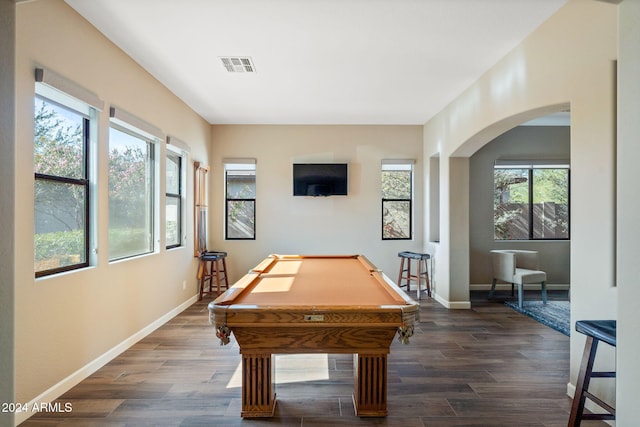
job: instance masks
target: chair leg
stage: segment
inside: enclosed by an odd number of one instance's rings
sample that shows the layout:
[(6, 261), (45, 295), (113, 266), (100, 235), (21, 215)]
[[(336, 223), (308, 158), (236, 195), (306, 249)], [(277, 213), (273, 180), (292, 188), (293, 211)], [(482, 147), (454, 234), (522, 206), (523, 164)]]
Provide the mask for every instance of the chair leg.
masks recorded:
[(547, 298), (546, 283), (547, 282), (543, 281), (541, 283), (541, 289), (543, 305), (547, 303)]
[(207, 261), (200, 261), (199, 276), (199, 296), (198, 300), (202, 300), (204, 298), (203, 297), (207, 279), (208, 280), (210, 281), (209, 271), (207, 267)]
[(428, 288), (428, 278), (425, 278), (425, 274), (423, 268), (426, 269), (426, 261), (421, 259), (417, 261), (416, 272), (417, 291), (416, 298), (419, 302), (421, 295), (421, 284), (424, 278), (425, 280), (425, 290), (429, 289)]
[(203, 294), (203, 284), (204, 266), (204, 262), (201, 260), (199, 263), (197, 278), (199, 289), (199, 293), (198, 300), (202, 300)]
[(569, 427), (575, 427), (580, 426), (586, 400), (585, 390), (588, 389), (598, 344), (598, 340), (594, 340), (592, 336), (587, 336), (579, 373), (577, 379), (575, 392), (572, 403), (572, 407), (568, 424)]
[(425, 281), (425, 285), (428, 297), (431, 297), (431, 292), (429, 274), (428, 265), (426, 260), (422, 260), (424, 271), (423, 273)]
[(222, 259), (222, 266), (223, 270), (222, 270), (225, 289), (229, 289), (229, 284), (228, 280), (226, 263), (226, 259), (224, 256)]
[(492, 285), (488, 296), (488, 299), (492, 299), (495, 290), (497, 279), (494, 278), (492, 281)]
[(513, 298), (514, 294), (514, 283), (511, 283), (511, 295)]
[(400, 269), (397, 283), (398, 287), (402, 287), (402, 281), (404, 269), (405, 258), (401, 256)]
[(219, 260), (216, 260), (215, 263), (216, 287), (217, 285), (217, 294), (218, 296), (221, 292), (221, 286), (220, 273), (220, 269)]
[(522, 283), (518, 283), (518, 305), (522, 310), (523, 304), (523, 285)]

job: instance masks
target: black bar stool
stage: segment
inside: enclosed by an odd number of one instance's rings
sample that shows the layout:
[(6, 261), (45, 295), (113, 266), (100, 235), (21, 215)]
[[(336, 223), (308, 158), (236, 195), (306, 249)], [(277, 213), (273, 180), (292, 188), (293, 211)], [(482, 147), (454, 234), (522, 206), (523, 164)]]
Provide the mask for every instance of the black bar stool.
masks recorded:
[[(411, 291), (411, 280), (415, 280), (417, 284), (417, 299), (420, 299), (420, 289), (421, 281), (425, 280), (425, 288), (429, 297), (431, 297), (431, 291), (428, 272), (427, 261), (432, 257), (427, 253), (419, 253), (407, 251), (397, 253), (400, 258), (400, 268), (398, 280), (398, 287), (406, 286), (402, 284), (402, 280), (406, 280), (407, 292)], [(417, 263), (415, 274), (412, 274), (411, 261), (416, 259)], [(407, 264), (405, 269), (405, 259)]]
[[(223, 288), (228, 290), (228, 281), (226, 263), (226, 259), (227, 253), (220, 251), (203, 251), (200, 256), (200, 262), (198, 274), (199, 284), (199, 300), (202, 300), (205, 293), (214, 293), (214, 281), (215, 279), (216, 295), (220, 294)], [(206, 283), (208, 280), (208, 291), (204, 291), (207, 289)]]
[[(569, 427), (580, 426), (581, 420), (615, 420), (615, 408), (588, 392), (589, 384), (591, 378), (616, 378), (616, 372), (593, 372), (593, 366), (599, 341), (602, 341), (616, 348), (616, 320), (585, 320), (576, 322), (575, 327), (576, 331), (585, 334), (587, 338), (580, 369), (577, 380), (575, 394), (573, 400), (572, 407), (568, 424)], [(608, 413), (588, 414), (583, 414), (586, 398), (588, 398), (606, 411)]]

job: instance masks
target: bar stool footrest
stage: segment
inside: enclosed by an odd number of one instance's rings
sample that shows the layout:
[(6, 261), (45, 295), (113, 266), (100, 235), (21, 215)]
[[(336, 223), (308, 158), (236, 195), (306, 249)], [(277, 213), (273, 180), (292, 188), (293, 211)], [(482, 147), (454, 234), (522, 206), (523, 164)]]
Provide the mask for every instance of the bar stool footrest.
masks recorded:
[(586, 397), (608, 412), (610, 414), (583, 414), (583, 420), (588, 416), (595, 416), (599, 417), (598, 419), (610, 419), (608, 418), (601, 418), (604, 417), (611, 416), (611, 419), (615, 419), (615, 408), (603, 401), (599, 398), (595, 396), (591, 393), (585, 390), (584, 394)]
[[(616, 335), (616, 326), (617, 324), (615, 320), (580, 320), (575, 323), (575, 330), (587, 336), (583, 353), (582, 360), (576, 384), (576, 389), (572, 404), (568, 425), (570, 427), (575, 427), (580, 426), (582, 420), (615, 420), (615, 408), (594, 395), (588, 391), (591, 378), (616, 378), (616, 373), (611, 371), (593, 371), (593, 367), (596, 356), (598, 345), (601, 341), (606, 343), (615, 348), (617, 340)], [(583, 413), (585, 409), (585, 404), (587, 399), (594, 403), (608, 413)]]

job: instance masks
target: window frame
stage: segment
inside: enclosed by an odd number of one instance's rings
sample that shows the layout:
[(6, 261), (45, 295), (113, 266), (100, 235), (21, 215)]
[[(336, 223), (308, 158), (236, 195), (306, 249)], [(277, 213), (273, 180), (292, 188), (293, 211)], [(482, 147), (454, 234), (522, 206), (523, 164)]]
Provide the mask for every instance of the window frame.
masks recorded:
[[(571, 241), (571, 236), (570, 231), (571, 217), (570, 213), (571, 209), (571, 170), (569, 162), (565, 161), (542, 161), (538, 162), (526, 161), (496, 161), (493, 170), (493, 192), (494, 196), (493, 211), (493, 239), (495, 242), (530, 241)], [(527, 217), (528, 227), (526, 239), (500, 239), (496, 238), (496, 230), (495, 177), (496, 170), (505, 170), (503, 169), (520, 170), (527, 170), (527, 182), (528, 192), (527, 199), (528, 210)], [(534, 210), (534, 195), (535, 181), (534, 176), (536, 170), (565, 170), (567, 174), (567, 226), (566, 237), (535, 237)]]
[[(414, 207), (414, 168), (415, 160), (383, 160), (380, 171), (381, 195), (381, 238), (383, 241), (406, 240), (413, 240), (413, 223), (414, 217), (413, 213)], [(409, 228), (407, 237), (385, 237), (385, 203), (397, 203), (399, 202), (408, 203), (409, 206), (408, 211), (409, 216), (408, 221)], [(404, 172), (408, 171), (410, 176), (409, 198), (388, 198), (384, 197), (382, 186), (382, 182), (383, 172)]]
[[(83, 149), (82, 160), (83, 173), (81, 178), (76, 178), (34, 172), (34, 210), (35, 208), (35, 190), (38, 181), (46, 181), (52, 183), (72, 185), (82, 187), (84, 194), (83, 201), (84, 207), (82, 211), (84, 216), (84, 226), (82, 230), (84, 234), (84, 246), (83, 251), (84, 261), (42, 270), (36, 270), (34, 264), (34, 273), (36, 278), (44, 277), (89, 267), (92, 263), (91, 256), (91, 249), (94, 245), (95, 238), (92, 234), (94, 221), (91, 215), (94, 207), (92, 189), (92, 167), (94, 163), (91, 158), (93, 151), (91, 147), (96, 127), (97, 117), (96, 108), (79, 100), (64, 92), (55, 90), (37, 81), (34, 97), (34, 115), (35, 113), (35, 103), (39, 101), (47, 103), (63, 109), (82, 118), (82, 145)], [(34, 241), (34, 263), (35, 259), (36, 246)], [(34, 229), (34, 239), (36, 234)]]
[[(150, 210), (148, 219), (149, 223), (149, 250), (124, 256), (110, 257), (111, 241), (108, 242), (109, 262), (117, 262), (159, 252), (160, 242), (159, 218), (160, 206), (159, 184), (160, 180), (160, 142), (164, 137), (161, 131), (154, 126), (116, 107), (111, 106), (109, 132), (114, 129), (144, 141), (147, 145), (147, 151), (146, 166), (150, 183), (146, 190), (149, 194), (148, 205)], [(111, 148), (111, 134), (107, 145)], [(109, 223), (108, 232), (112, 231)]]
[[(185, 227), (184, 220), (185, 196), (184, 198), (185, 188), (185, 155), (177, 150), (171, 149), (168, 145), (164, 161), (168, 161), (169, 157), (173, 157), (178, 159), (178, 193), (170, 193), (166, 188), (166, 183), (167, 179), (165, 166), (165, 249), (171, 249), (181, 247), (185, 245), (184, 229)], [(178, 243), (174, 244), (167, 244), (166, 238), (167, 236), (167, 224), (166, 211), (167, 203), (168, 199), (177, 200), (177, 227)]]
[[(233, 159), (224, 161), (224, 183), (225, 205), (224, 230), (225, 236), (225, 240), (256, 240), (257, 231), (256, 230), (256, 218), (257, 196), (257, 183), (256, 162), (252, 159)], [(229, 217), (230, 213), (230, 204), (233, 202), (250, 202), (253, 206), (252, 237), (229, 237), (230, 226), (231, 222)], [(247, 175), (253, 175), (255, 189), (253, 198), (239, 198), (229, 197), (228, 187), (229, 181), (229, 172), (254, 172)]]

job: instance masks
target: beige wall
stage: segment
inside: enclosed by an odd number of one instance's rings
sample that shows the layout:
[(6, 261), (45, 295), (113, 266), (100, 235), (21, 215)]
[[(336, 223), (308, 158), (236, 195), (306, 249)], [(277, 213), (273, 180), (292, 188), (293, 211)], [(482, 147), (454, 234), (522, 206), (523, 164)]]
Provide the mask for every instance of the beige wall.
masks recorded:
[[(15, 230), (14, 196), (15, 165), (13, 160), (15, 155), (15, 105), (14, 100), (15, 86), (14, 69), (15, 47), (15, 4), (13, 0), (0, 0), (0, 112), (0, 168), (0, 234), (4, 237), (0, 242), (0, 402), (15, 402), (14, 393), (14, 344), (15, 340), (14, 329), (14, 242), (13, 235)], [(0, 426), (14, 426), (14, 414), (3, 410), (0, 414)]]
[[(467, 212), (469, 183), (459, 177), (468, 172), (460, 159), (468, 157), (489, 141), (514, 126), (536, 116), (571, 106), (571, 160), (572, 168), (571, 249), (572, 321), (588, 318), (617, 318), (617, 290), (614, 286), (615, 199), (614, 172), (614, 62), (617, 54), (617, 5), (596, 1), (572, 0), (553, 16), (424, 127), (424, 158), (440, 153), (440, 241), (437, 259), (438, 300), (450, 307), (464, 307), (469, 271), (469, 236)], [(575, 381), (585, 337), (574, 333), (571, 338), (571, 382)], [(603, 387), (600, 393), (608, 400), (612, 399), (613, 387)], [(603, 359), (612, 364), (613, 354), (605, 349)], [(597, 269), (592, 267), (597, 259)]]
[[(210, 247), (228, 251), (228, 266), (232, 282), (270, 253), (332, 254), (339, 253), (360, 253), (365, 255), (379, 268), (393, 278), (398, 274), (399, 263), (396, 252), (403, 250), (422, 250), (423, 223), (422, 148), (422, 128), (418, 126), (224, 126), (212, 126), (212, 154), (211, 159), (209, 229)], [(415, 173), (414, 241), (381, 241), (381, 206), (380, 173), (381, 159), (416, 159)], [(256, 225), (256, 241), (224, 241), (223, 223), (224, 205), (223, 158), (255, 157), (257, 178)], [(293, 162), (347, 162), (349, 166), (349, 196), (313, 197), (292, 197), (292, 166)]]
[[(113, 104), (159, 127), (164, 132), (189, 143), (192, 156), (188, 161), (207, 159), (210, 127), (207, 123), (60, 0), (21, 3), (17, 5), (16, 64), (16, 106), (17, 138), (15, 200), (16, 223), (15, 308), (16, 402), (27, 402), (38, 397), (52, 397), (91, 371), (108, 352), (193, 298), (196, 292), (196, 262), (193, 257), (193, 241), (190, 232), (186, 248), (167, 251), (161, 247), (158, 253), (115, 263), (109, 263), (107, 234), (108, 222), (108, 107)], [(99, 114), (97, 200), (98, 264), (84, 270), (34, 280), (33, 211), (33, 126), (34, 70), (35, 66), (44, 66), (97, 94), (105, 103), (105, 110)], [(188, 193), (188, 231), (193, 228), (193, 196), (191, 188)], [(161, 178), (160, 194), (164, 193), (164, 183)], [(187, 176), (192, 177), (192, 165)], [(161, 212), (160, 225), (165, 220)], [(183, 281), (188, 283), (183, 291)]]

